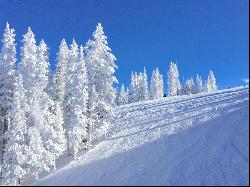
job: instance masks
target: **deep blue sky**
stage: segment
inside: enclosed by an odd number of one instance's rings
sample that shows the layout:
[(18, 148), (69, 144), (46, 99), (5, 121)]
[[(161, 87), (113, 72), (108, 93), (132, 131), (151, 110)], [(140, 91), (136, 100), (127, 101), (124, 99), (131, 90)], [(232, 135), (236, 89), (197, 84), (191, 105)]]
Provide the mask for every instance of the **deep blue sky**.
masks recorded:
[(27, 31), (27, 27), (30, 26), (35, 34), (37, 43), (43, 38), (50, 48), (50, 62), (53, 70), (55, 66), (56, 53), (61, 40), (65, 38), (70, 45), (73, 37), (80, 44), (84, 45), (91, 35), (99, 21), (103, 24), (104, 31), (108, 38), (109, 45), (117, 58), (117, 64), (119, 68), (115, 73), (120, 83), (124, 82), (126, 86), (129, 85), (131, 70), (142, 71), (145, 65), (150, 79), (151, 73), (154, 68), (158, 67), (163, 75), (166, 84), (166, 74), (171, 60), (177, 62), (182, 81), (199, 73), (203, 80), (207, 79), (207, 75), (210, 69), (213, 70), (217, 80), (217, 84), (219, 88), (231, 87), (245, 84), (241, 79), (249, 77), (249, 33), (248, 15), (249, 15), (248, 0), (80, 0), (41, 0), (0, 0), (0, 31), (2, 34), (7, 21), (16, 31), (16, 40), (18, 44), (18, 54), (22, 36)]

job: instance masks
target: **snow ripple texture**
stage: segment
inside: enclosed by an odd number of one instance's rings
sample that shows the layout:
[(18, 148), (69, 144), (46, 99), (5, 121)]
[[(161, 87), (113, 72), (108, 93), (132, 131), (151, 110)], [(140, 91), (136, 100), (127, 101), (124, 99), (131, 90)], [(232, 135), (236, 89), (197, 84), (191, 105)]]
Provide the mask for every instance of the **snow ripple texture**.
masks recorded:
[(188, 96), (170, 97), (154, 100), (129, 104), (116, 107), (116, 115), (105, 139), (86, 153), (78, 155), (77, 160), (71, 162), (64, 167), (31, 185), (249, 185), (249, 102), (249, 89), (243, 87), (235, 88)]

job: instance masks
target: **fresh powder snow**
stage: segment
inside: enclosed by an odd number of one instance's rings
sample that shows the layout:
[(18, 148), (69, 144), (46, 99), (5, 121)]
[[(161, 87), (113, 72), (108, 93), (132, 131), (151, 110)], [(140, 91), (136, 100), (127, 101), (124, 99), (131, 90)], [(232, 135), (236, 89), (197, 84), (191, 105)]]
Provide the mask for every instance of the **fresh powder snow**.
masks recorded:
[(47, 176), (33, 183), (26, 181), (27, 185), (249, 185), (249, 179), (249, 91), (248, 87), (239, 87), (237, 88), (214, 91), (207, 93), (200, 93), (189, 96), (177, 96), (138, 102), (115, 107), (115, 116), (112, 124), (109, 128), (105, 139), (92, 147), (89, 151), (83, 153), (79, 152), (76, 159), (65, 166), (51, 173)]

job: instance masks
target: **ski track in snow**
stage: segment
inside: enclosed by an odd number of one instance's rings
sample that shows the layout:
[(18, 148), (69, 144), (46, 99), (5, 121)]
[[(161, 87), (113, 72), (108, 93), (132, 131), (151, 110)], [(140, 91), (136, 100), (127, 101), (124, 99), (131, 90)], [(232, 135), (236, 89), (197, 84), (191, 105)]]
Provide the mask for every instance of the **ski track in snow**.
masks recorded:
[[(86, 153), (78, 156), (77, 160), (71, 162), (66, 166), (35, 183), (35, 185), (150, 185), (179, 185), (183, 184), (188, 185), (212, 185), (217, 184), (222, 185), (226, 184), (233, 185), (245, 185), (249, 184), (248, 169), (249, 158), (247, 154), (249, 142), (238, 141), (234, 136), (236, 135), (249, 138), (248, 132), (243, 133), (243, 129), (248, 131), (248, 125), (242, 124), (235, 125), (242, 117), (237, 111), (242, 111), (243, 118), (249, 120), (249, 115), (245, 114), (249, 107), (249, 88), (234, 88), (208, 93), (197, 94), (189, 96), (174, 97), (170, 97), (149, 101), (145, 101), (116, 107), (116, 112), (113, 124), (110, 128), (105, 139)], [(224, 120), (232, 126), (221, 125), (215, 126), (209, 123), (214, 121), (219, 124)], [(218, 155), (225, 156), (225, 159), (221, 159)], [(221, 145), (215, 144), (217, 139)], [(204, 156), (212, 154), (212, 158)], [(232, 116), (232, 120), (225, 120)], [(161, 156), (165, 154), (164, 160)], [(220, 120), (223, 116), (228, 116), (224, 118)], [(214, 132), (215, 128), (219, 131)], [(230, 160), (231, 163), (226, 163)]]

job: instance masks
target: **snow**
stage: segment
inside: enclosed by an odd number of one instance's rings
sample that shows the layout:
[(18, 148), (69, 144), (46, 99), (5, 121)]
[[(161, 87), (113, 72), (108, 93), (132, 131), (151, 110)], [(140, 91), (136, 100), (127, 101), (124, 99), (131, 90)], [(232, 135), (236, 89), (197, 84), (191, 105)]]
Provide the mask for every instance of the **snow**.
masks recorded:
[(128, 104), (116, 107), (116, 116), (112, 125), (109, 129), (106, 139), (101, 142), (84, 154), (79, 154), (76, 160), (61, 168), (42, 179), (29, 185), (249, 185), (249, 117), (248, 113), (249, 109), (249, 92), (248, 88), (240, 87), (238, 88), (215, 91), (208, 93), (201, 93), (189, 96), (177, 96)]

